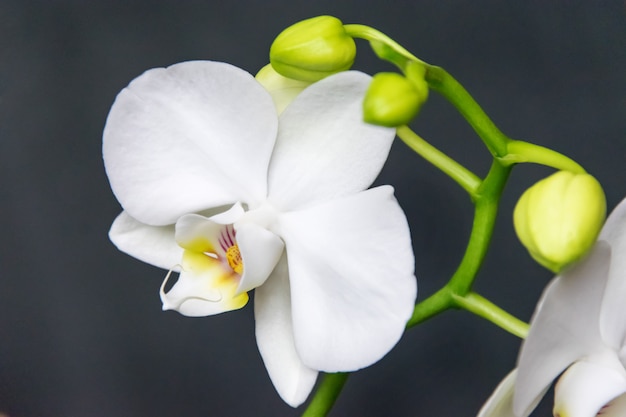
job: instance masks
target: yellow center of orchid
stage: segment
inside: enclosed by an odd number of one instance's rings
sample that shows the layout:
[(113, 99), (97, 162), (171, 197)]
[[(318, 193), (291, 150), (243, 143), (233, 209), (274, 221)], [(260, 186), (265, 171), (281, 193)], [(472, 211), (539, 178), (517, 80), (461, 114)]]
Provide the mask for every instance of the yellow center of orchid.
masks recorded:
[(239, 248), (237, 244), (235, 244), (227, 248), (226, 253), (226, 257), (228, 264), (232, 269), (235, 272), (241, 276), (243, 272), (243, 263)]

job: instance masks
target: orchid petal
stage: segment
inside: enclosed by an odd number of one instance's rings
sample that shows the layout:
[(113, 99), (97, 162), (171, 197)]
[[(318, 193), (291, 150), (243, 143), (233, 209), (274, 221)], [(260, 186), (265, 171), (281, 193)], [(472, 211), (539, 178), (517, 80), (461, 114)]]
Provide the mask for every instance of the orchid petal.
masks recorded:
[(292, 407), (296, 407), (304, 402), (313, 388), (318, 372), (304, 365), (298, 355), (294, 344), (289, 283), (286, 260), (283, 256), (273, 273), (263, 286), (256, 289), (254, 304), (256, 328), (256, 337), (259, 350), (273, 384), (282, 399)]
[(170, 273), (165, 279), (161, 287), (160, 294), (163, 305), (163, 310), (175, 310), (184, 315), (194, 317), (212, 315), (241, 308), (248, 302), (248, 293), (237, 295), (236, 290), (238, 286), (239, 276), (219, 260), (204, 254), (186, 250), (183, 255), (182, 264), (182, 270), (175, 285), (166, 294), (165, 289)]
[(392, 348), (403, 334), (406, 323), (413, 311), (416, 294), (416, 281), (414, 275), (414, 260), (408, 226), (404, 214), (393, 196), (393, 187), (383, 186), (303, 210), (284, 214), (279, 220), (288, 255), (295, 342), (298, 352), (304, 363), (312, 368), (330, 372), (357, 370), (376, 362)]
[(122, 212), (114, 221), (109, 232), (109, 237), (119, 250), (128, 254), (144, 262), (165, 269), (175, 269), (175, 265), (179, 264), (183, 252), (182, 248), (177, 245), (174, 239), (174, 226), (150, 226), (142, 223), (134, 219), (126, 212)]
[(380, 171), (386, 159), (396, 130), (363, 123), (362, 101), (371, 78), (363, 73), (352, 71), (336, 74), (312, 85), (299, 94), (280, 116), (278, 138), (272, 156), (269, 173), (269, 199), (284, 211), (304, 207), (316, 202), (328, 200), (363, 190), (371, 184)]
[(176, 224), (176, 240), (181, 247), (195, 252), (204, 253), (212, 253), (224, 258), (227, 247), (220, 244), (220, 239), (223, 234), (224, 226), (234, 223), (243, 215), (244, 211), (240, 204), (236, 204), (225, 212), (219, 214), (208, 218), (197, 214), (189, 214), (181, 217)]
[(623, 346), (626, 335), (626, 310), (623, 305), (626, 298), (626, 252), (626, 200), (623, 200), (613, 211), (607, 220), (600, 235), (599, 239), (606, 242), (610, 245), (612, 253), (607, 279), (607, 284), (604, 296), (600, 318), (600, 330), (604, 340), (611, 347), (618, 350)]
[(252, 223), (248, 223), (241, 225), (236, 225), (237, 237), (237, 242), (241, 255), (244, 267), (242, 276), (237, 290), (237, 294), (249, 291), (263, 284), (268, 278), (281, 257), (284, 247), (283, 241), (277, 236), (271, 232)]
[(493, 393), (478, 413), (477, 417), (528, 417), (526, 416), (516, 416), (513, 412), (513, 398), (517, 369), (514, 369), (502, 380)]
[(622, 367), (618, 360), (614, 357), (614, 364), (598, 363), (590, 360), (577, 362), (570, 366), (559, 380), (555, 388), (555, 394), (554, 415), (558, 417), (595, 417), (606, 404), (626, 391), (626, 376)]
[(146, 224), (159, 225), (172, 224), (182, 215), (240, 201), (250, 203), (265, 199), (267, 169), (277, 132), (277, 116), (271, 97), (249, 73), (228, 64), (205, 61), (193, 61), (150, 70), (138, 77), (119, 93), (109, 113), (103, 135), (103, 154), (108, 177), (116, 197), (132, 217)]
[(606, 276), (610, 254), (610, 249), (606, 243), (599, 241), (585, 259), (565, 271), (551, 282), (545, 291), (534, 314), (528, 336), (523, 345), (518, 363), (518, 374), (514, 405), (514, 412), (519, 415), (529, 414), (534, 404), (548, 385), (571, 363), (603, 346), (598, 325), (602, 296), (604, 289), (602, 278)]
[(626, 413), (626, 394), (622, 394), (612, 400), (601, 408), (597, 415), (599, 417), (623, 417)]
[(481, 409), (476, 417), (529, 417), (530, 411), (536, 407), (549, 387), (546, 387), (540, 396), (538, 396), (531, 406), (526, 414), (518, 415), (513, 412), (513, 402), (518, 369), (516, 368), (505, 377), (496, 388), (493, 393)]

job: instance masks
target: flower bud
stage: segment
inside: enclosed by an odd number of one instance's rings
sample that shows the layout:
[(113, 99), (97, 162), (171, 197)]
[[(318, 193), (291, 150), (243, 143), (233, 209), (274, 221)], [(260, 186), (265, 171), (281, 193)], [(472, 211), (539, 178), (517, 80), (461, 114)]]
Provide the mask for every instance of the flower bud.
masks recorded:
[(556, 273), (569, 264), (585, 255), (595, 242), (604, 221), (606, 213), (606, 204), (603, 189), (596, 179), (587, 174), (577, 174), (567, 171), (559, 171), (535, 184), (523, 193), (514, 210), (514, 223), (516, 232), (522, 243), (537, 262)]
[(341, 21), (335, 17), (327, 16), (320, 16), (301, 21), (287, 28), (277, 36), (270, 49), (270, 63), (278, 73), (286, 77), (298, 80), (315, 82), (335, 73), (347, 70), (352, 66), (356, 53), (356, 46), (354, 40), (346, 32)]
[(284, 109), (291, 103), (299, 93), (312, 83), (287, 78), (277, 73), (269, 63), (259, 71), (255, 77), (258, 82), (270, 93), (274, 102), (278, 114), (281, 114)]
[(366, 93), (363, 105), (364, 119), (368, 123), (390, 127), (395, 127), (409, 123), (417, 114), (428, 96), (428, 87), (422, 77), (423, 85), (418, 82), (413, 82), (398, 73), (379, 73), (374, 76), (370, 85)]

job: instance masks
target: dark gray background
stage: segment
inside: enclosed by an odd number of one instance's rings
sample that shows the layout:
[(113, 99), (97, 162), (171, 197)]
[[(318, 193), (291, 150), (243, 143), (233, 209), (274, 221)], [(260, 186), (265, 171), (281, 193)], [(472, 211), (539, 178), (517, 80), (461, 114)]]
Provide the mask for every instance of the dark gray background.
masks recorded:
[[(347, 23), (365, 23), (384, 31), (426, 61), (444, 66), (470, 90), (499, 126), (512, 137), (529, 140), (560, 150), (580, 162), (604, 184), (610, 208), (626, 194), (626, 8), (621, 1), (558, 2), (542, 1), (273, 1), (40, 1), (0, 1), (0, 191), (2, 222), (0, 254), (0, 411), (16, 417), (183, 416), (296, 416), (302, 413), (283, 404), (271, 386), (255, 346), (252, 307), (215, 317), (192, 319), (161, 311), (158, 290), (164, 273), (116, 251), (107, 238), (108, 226), (121, 209), (109, 189), (101, 159), (101, 132), (109, 108), (117, 92), (145, 69), (192, 59), (226, 60), (253, 73), (267, 62), (268, 45), (282, 29), (300, 19), (330, 13)], [(465, 312), (449, 312), (409, 331), (388, 357), (351, 377), (331, 416), (473, 416), (499, 380), (513, 366), (520, 341), (488, 323)], [(412, 226), (421, 300), (442, 285), (458, 263), (471, 225), (471, 204), (459, 188), (397, 142), (378, 182), (393, 184)], [(512, 232), (511, 213), (515, 200), (529, 184), (552, 171), (524, 165), (515, 171), (506, 192), (491, 251), (475, 288), (526, 320), (550, 274), (531, 262)], [(457, 114), (434, 93), (414, 127), (430, 141), (483, 175), (490, 162), (483, 147)], [(375, 61), (365, 43), (360, 43), (357, 68), (370, 72), (391, 69)], [(550, 415), (549, 404), (544, 404), (541, 415)]]

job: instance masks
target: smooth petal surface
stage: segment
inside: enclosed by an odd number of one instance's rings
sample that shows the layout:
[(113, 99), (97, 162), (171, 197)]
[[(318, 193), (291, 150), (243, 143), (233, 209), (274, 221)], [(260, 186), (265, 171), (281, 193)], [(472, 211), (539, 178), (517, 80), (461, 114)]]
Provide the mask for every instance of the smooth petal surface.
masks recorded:
[(232, 271), (229, 267), (218, 260), (205, 254), (189, 251), (185, 251), (183, 256), (181, 272), (175, 285), (166, 294), (165, 289), (170, 273), (161, 286), (160, 294), (163, 305), (163, 310), (175, 310), (184, 315), (195, 317), (212, 315), (241, 308), (248, 302), (248, 293), (237, 295), (236, 291), (239, 281), (239, 276)]
[(604, 348), (599, 329), (599, 321), (600, 309), (610, 255), (610, 249), (606, 243), (599, 241), (586, 258), (566, 271), (560, 276), (554, 279), (545, 291), (533, 316), (528, 337), (523, 344), (518, 363), (517, 385), (514, 403), (514, 410), (517, 415), (529, 415), (537, 399), (551, 382), (567, 367), (575, 361)]
[(146, 224), (159, 225), (172, 224), (182, 215), (240, 201), (251, 203), (261, 200), (266, 196), (267, 168), (276, 137), (277, 117), (271, 97), (249, 73), (228, 64), (206, 61), (193, 61), (147, 71), (119, 93), (109, 113), (103, 135), (103, 154), (107, 173), (112, 189), (123, 207), (132, 217)]
[(600, 417), (622, 417), (626, 415), (626, 394), (623, 394), (618, 397), (612, 400), (607, 404), (601, 408), (597, 415)]
[(513, 412), (513, 398), (517, 369), (515, 369), (508, 374), (501, 382), (494, 391), (494, 392), (481, 409), (476, 417), (528, 417), (526, 416), (516, 416)]
[[(505, 377), (496, 388), (494, 392), (481, 409), (476, 417), (528, 417), (530, 412), (529, 410), (526, 414), (516, 415), (513, 410), (513, 403), (517, 373), (517, 367)], [(529, 408), (531, 410), (535, 408), (538, 404), (548, 388), (547, 387)]]
[(295, 341), (299, 355), (307, 366), (328, 372), (351, 371), (370, 365), (386, 354), (398, 341), (413, 310), (416, 296), (416, 280), (414, 276), (414, 261), (409, 230), (404, 214), (394, 197), (392, 187), (383, 186), (303, 210), (284, 214), (279, 221), (288, 256)]
[(141, 223), (134, 219), (127, 212), (122, 212), (114, 221), (109, 232), (109, 237), (119, 250), (128, 254), (144, 262), (167, 270), (171, 269), (178, 270), (177, 266), (181, 261), (183, 250), (176, 242), (174, 238), (174, 226), (151, 226)]
[[(610, 245), (612, 254), (609, 267), (607, 284), (603, 299), (600, 320), (601, 333), (605, 342), (614, 349), (618, 350), (626, 345), (625, 341), (626, 335), (626, 213), (626, 200), (623, 200), (613, 211), (607, 220), (600, 235), (599, 239), (606, 242)], [(626, 362), (626, 356), (622, 359)]]
[(621, 364), (614, 357), (614, 363), (598, 363), (591, 360), (578, 362), (572, 365), (561, 377), (555, 388), (555, 396), (554, 415), (558, 417), (595, 417), (606, 404), (626, 391), (626, 380), (624, 370)]
[(278, 137), (271, 161), (269, 173), (269, 199), (282, 211), (305, 207), (315, 202), (328, 200), (363, 190), (371, 185), (385, 162), (396, 130), (363, 123), (362, 102), (371, 78), (363, 73), (351, 71), (331, 76), (310, 86), (297, 96), (281, 115)]
[(297, 407), (305, 401), (314, 386), (318, 372), (304, 365), (297, 354), (294, 343), (291, 313), (291, 301), (286, 258), (282, 257), (274, 272), (264, 285), (255, 290), (254, 307), (255, 313), (256, 337), (259, 350), (274, 386), (283, 400), (292, 407)]
[(220, 239), (224, 232), (224, 227), (233, 223), (243, 215), (243, 209), (240, 204), (237, 204), (227, 211), (208, 218), (197, 214), (189, 214), (181, 217), (176, 224), (176, 240), (181, 247), (199, 253), (212, 253), (221, 257), (225, 257), (225, 250), (220, 243)]
[(241, 225), (236, 225), (237, 237), (237, 242), (242, 258), (244, 267), (243, 274), (236, 292), (237, 294), (249, 291), (263, 284), (271, 273), (283, 254), (284, 244), (282, 240), (274, 234), (252, 223), (248, 223)]

